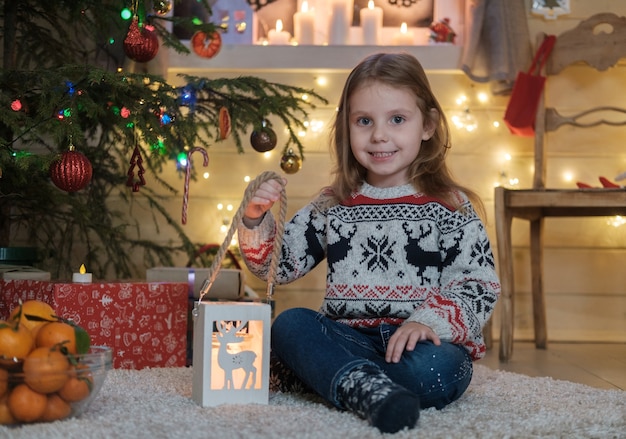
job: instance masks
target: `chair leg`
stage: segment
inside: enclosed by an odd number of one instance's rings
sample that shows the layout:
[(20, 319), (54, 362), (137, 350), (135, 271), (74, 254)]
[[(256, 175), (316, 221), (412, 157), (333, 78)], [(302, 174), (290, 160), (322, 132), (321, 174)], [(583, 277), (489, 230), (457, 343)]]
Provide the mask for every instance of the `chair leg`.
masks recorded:
[(500, 302), (501, 310), (500, 345), (499, 354), (500, 361), (506, 362), (511, 358), (513, 349), (514, 307), (514, 294), (513, 261), (511, 235), (511, 230), (513, 215), (506, 209), (505, 188), (498, 187), (495, 191), (495, 196), (494, 200), (495, 208), (495, 214), (496, 232), (501, 290)]
[(545, 349), (547, 346), (547, 337), (546, 316), (544, 295), (543, 272), (543, 240), (544, 218), (530, 221), (530, 249), (532, 288), (533, 316), (535, 340), (536, 348)]

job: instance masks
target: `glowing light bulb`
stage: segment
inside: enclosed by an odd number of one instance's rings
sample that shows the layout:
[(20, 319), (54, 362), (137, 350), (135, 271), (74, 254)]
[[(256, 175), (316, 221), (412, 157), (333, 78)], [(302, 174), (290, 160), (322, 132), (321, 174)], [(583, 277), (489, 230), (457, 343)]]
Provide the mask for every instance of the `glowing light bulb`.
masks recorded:
[(626, 224), (626, 218), (623, 217), (619, 215), (616, 216), (611, 218), (607, 219), (607, 224), (616, 228)]
[(489, 98), (486, 92), (479, 92), (477, 95), (479, 102), (484, 103), (488, 102)]
[(567, 182), (569, 182), (573, 181), (574, 177), (573, 173), (569, 171), (565, 171), (563, 174), (563, 180)]

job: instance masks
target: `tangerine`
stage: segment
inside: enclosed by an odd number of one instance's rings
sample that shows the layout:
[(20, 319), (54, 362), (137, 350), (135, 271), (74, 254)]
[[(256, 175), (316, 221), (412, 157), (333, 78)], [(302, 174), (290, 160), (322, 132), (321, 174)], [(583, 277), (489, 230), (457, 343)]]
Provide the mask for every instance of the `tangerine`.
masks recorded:
[(26, 384), (18, 384), (9, 394), (7, 402), (10, 411), (14, 418), (22, 422), (31, 422), (35, 421), (41, 417), (46, 409), (47, 401), (47, 395), (34, 391)]
[(0, 321), (0, 360), (3, 356), (7, 361), (0, 361), (0, 364), (4, 364), (8, 365), (12, 364), (12, 359), (16, 358), (20, 359), (26, 357), (32, 349), (34, 345), (34, 340), (32, 334), (29, 329), (17, 321), (15, 322)]
[(66, 348), (69, 353), (73, 354), (77, 354), (75, 328), (67, 322), (58, 321), (54, 322), (45, 323), (38, 331), (35, 343), (36, 347), (46, 347), (50, 348), (59, 345), (61, 345)]
[(13, 415), (12, 415), (10, 410), (8, 406), (8, 395), (4, 395), (6, 396), (0, 397), (0, 425), (9, 425), (17, 423), (17, 421)]
[(88, 370), (84, 371), (77, 371), (76, 368), (72, 368), (74, 373), (70, 372), (70, 377), (60, 390), (57, 393), (66, 401), (73, 402), (81, 401), (89, 396), (93, 388), (93, 376)]
[(30, 330), (35, 338), (40, 327), (44, 325), (48, 321), (55, 321), (57, 318), (54, 309), (48, 304), (44, 302), (36, 300), (29, 300), (14, 308), (10, 314), (9, 321), (17, 320)]
[(69, 378), (68, 372), (70, 367), (69, 359), (62, 353), (54, 348), (42, 347), (37, 347), (24, 360), (23, 365), (24, 381), (31, 389), (44, 394), (55, 392), (62, 388)]
[(43, 421), (47, 422), (52, 421), (63, 419), (69, 416), (72, 410), (70, 404), (62, 398), (56, 393), (52, 393), (47, 396), (47, 403), (44, 412), (38, 421)]

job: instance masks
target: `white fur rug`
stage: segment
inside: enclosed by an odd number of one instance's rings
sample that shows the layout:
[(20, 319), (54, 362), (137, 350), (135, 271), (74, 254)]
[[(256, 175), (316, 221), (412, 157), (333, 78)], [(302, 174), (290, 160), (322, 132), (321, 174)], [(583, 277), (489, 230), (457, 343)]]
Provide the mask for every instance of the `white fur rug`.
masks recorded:
[(626, 391), (601, 390), (578, 384), (546, 378), (534, 378), (512, 373), (492, 370), (476, 364), (473, 380), (467, 392), (461, 399), (440, 411), (429, 409), (422, 411), (417, 429), (384, 436), (353, 415), (333, 409), (311, 396), (288, 394), (270, 394), (270, 405), (226, 405), (202, 409), (191, 400), (191, 368), (128, 370), (111, 370), (99, 395), (81, 418), (46, 424), (34, 424), (16, 428), (0, 427), (0, 438), (184, 438), (295, 438), (346, 439), (391, 437), (398, 438), (529, 438), (539, 437), (560, 438), (626, 438)]

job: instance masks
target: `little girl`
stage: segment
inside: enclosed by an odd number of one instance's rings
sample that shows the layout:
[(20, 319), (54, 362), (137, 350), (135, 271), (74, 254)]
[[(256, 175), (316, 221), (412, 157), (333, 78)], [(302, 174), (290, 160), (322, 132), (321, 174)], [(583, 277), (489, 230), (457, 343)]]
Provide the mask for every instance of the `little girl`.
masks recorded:
[[(325, 258), (328, 264), (326, 295), (318, 312), (302, 308), (289, 309), (279, 314), (273, 323), (271, 337), (272, 355), (304, 384), (338, 408), (355, 413), (383, 432), (393, 432), (416, 426), (420, 408), (442, 408), (460, 397), (471, 383), (472, 363), (486, 353), (481, 330), (493, 311), (500, 289), (490, 245), (484, 226), (473, 207), (483, 208), (476, 194), (454, 181), (444, 161), (450, 147), (448, 123), (420, 64), (412, 55), (379, 53), (366, 58), (350, 74), (343, 90), (333, 127), (334, 181), (286, 224), (277, 281), (282, 284), (301, 278)], [(276, 224), (269, 209), (280, 197), (281, 184), (273, 179), (262, 184), (246, 208), (244, 218), (238, 232), (241, 251), (248, 268), (260, 278), (266, 278)]]

